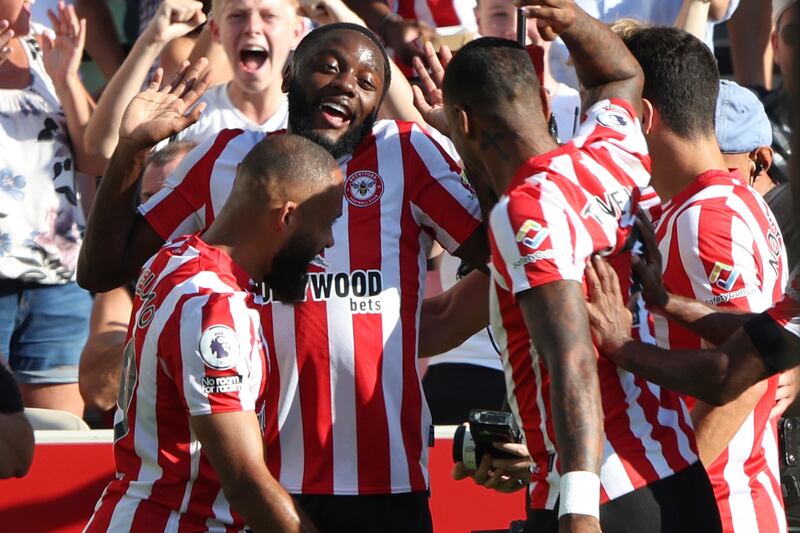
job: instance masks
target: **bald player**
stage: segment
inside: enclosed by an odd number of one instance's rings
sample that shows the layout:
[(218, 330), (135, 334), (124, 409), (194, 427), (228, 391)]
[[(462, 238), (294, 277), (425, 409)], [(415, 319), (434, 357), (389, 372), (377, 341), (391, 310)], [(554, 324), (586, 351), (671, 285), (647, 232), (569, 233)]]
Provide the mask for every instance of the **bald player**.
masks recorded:
[(138, 280), (125, 351), (115, 424), (116, 479), (107, 486), (86, 531), (239, 530), (295, 532), (314, 530), (267, 468), (264, 457), (263, 425), (269, 372), (278, 365), (263, 336), (260, 317), (261, 296), (253, 292), (254, 281), (265, 281), (285, 301), (295, 301), (302, 296), (308, 264), (315, 255), (333, 244), (332, 223), (342, 214), (343, 180), (339, 167), (327, 151), (307, 139), (288, 134), (263, 139), (247, 154), (238, 169), (235, 184), (224, 207), (204, 234), (184, 236), (168, 243), (144, 265)]

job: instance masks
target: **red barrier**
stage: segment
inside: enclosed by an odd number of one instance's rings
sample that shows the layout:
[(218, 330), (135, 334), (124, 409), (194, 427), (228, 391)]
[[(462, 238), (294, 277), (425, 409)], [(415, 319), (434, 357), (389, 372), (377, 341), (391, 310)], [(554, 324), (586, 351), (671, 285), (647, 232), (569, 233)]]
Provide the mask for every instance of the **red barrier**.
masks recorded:
[[(33, 465), (28, 475), (21, 479), (0, 480), (0, 530), (11, 533), (47, 532), (64, 533), (79, 533), (91, 515), (95, 504), (105, 486), (113, 476), (113, 458), (111, 445), (106, 438), (104, 442), (39, 443), (36, 447)], [(475, 530), (507, 529), (509, 522), (524, 515), (524, 498), (523, 491), (510, 495), (497, 494), (477, 486), (470, 481), (455, 482), (450, 477), (452, 440), (438, 437), (431, 451), (431, 505), (436, 533), (468, 533)]]

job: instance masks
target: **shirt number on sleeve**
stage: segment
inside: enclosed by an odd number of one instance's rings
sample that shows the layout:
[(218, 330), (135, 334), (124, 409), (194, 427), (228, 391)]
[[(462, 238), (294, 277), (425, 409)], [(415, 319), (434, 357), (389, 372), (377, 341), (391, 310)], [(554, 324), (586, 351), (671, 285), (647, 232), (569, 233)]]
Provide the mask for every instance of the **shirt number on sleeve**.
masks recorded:
[(129, 428), (128, 413), (138, 375), (135, 358), (135, 338), (131, 337), (124, 349), (123, 354), (123, 361), (119, 392), (117, 402), (118, 409), (115, 416), (114, 431), (114, 438), (115, 443), (128, 434)]

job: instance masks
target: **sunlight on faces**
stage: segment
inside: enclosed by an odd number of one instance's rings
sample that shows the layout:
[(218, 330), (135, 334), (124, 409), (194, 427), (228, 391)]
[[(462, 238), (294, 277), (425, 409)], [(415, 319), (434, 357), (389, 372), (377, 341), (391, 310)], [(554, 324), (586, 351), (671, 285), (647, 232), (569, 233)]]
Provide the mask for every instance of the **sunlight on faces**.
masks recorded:
[(302, 29), (302, 21), (296, 14), (296, 3), (289, 0), (226, 0), (220, 0), (214, 4), (215, 14), (212, 20), (212, 32), (215, 40), (221, 44), (233, 70), (235, 82), (243, 91), (253, 93), (263, 91), (274, 83), (280, 84), (283, 68), (289, 53), (299, 39)]
[(311, 44), (311, 49), (303, 51), (303, 57), (297, 58), (291, 74), (284, 83), (289, 98), (289, 124), (292, 132), (313, 140), (328, 150), (335, 158), (352, 152), (369, 132), (376, 118), (384, 89), (384, 65), (382, 55), (369, 38), (354, 31), (334, 31)]

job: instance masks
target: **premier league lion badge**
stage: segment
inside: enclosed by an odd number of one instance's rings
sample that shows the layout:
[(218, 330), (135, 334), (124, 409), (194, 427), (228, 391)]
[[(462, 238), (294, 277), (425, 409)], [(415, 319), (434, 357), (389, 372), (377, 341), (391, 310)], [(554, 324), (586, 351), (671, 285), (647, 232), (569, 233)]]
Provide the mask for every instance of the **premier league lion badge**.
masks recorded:
[(222, 325), (216, 325), (207, 328), (201, 336), (199, 349), (200, 355), (204, 363), (211, 368), (218, 370), (225, 370), (233, 368), (236, 364), (239, 356), (239, 341), (237, 335), (230, 327)]
[(367, 207), (376, 203), (382, 195), (384, 187), (382, 179), (377, 173), (367, 170), (361, 170), (349, 175), (345, 182), (345, 197), (350, 204), (359, 207)]

